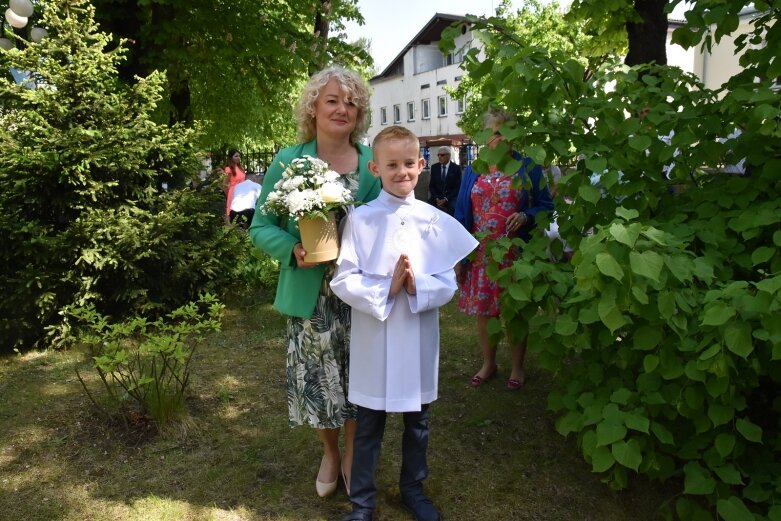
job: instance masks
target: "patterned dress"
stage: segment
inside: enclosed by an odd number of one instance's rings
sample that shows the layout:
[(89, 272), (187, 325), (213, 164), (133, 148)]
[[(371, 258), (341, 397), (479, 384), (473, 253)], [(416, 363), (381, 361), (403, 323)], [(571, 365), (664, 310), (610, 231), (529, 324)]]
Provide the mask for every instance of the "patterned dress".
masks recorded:
[[(479, 176), (472, 189), (471, 200), (474, 220), (472, 233), (482, 232), (488, 235), (480, 241), (475, 258), (466, 266), (465, 274), (460, 286), (460, 294), (458, 304), (459, 310), (464, 313), (470, 315), (499, 316), (499, 299), (500, 289), (496, 283), (487, 277), (485, 251), (492, 241), (506, 234), (506, 220), (512, 214), (518, 211), (524, 189), (512, 187), (512, 178), (492, 169), (489, 174)], [(501, 266), (505, 267), (511, 265), (513, 253), (509, 253)]]
[[(350, 307), (333, 294), (329, 285), (335, 270), (333, 261), (327, 266), (313, 314), (310, 319), (288, 317), (287, 340), (287, 395), (290, 427), (309, 425), (317, 429), (338, 428), (344, 425), (345, 420), (357, 418), (357, 407), (346, 400), (348, 386)], [(359, 177), (357, 170), (341, 176), (339, 181), (355, 195), (358, 189)]]

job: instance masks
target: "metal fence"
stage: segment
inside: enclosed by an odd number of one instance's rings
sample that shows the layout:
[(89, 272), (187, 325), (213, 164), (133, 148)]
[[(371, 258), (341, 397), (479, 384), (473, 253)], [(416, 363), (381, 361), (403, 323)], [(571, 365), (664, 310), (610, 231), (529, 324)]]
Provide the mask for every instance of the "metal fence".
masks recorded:
[[(243, 150), (239, 149), (241, 156), (241, 163), (246, 172), (258, 174), (262, 177), (271, 163), (279, 148), (265, 149)], [(211, 155), (213, 168), (222, 168), (227, 164), (228, 148), (223, 150), (212, 150)]]

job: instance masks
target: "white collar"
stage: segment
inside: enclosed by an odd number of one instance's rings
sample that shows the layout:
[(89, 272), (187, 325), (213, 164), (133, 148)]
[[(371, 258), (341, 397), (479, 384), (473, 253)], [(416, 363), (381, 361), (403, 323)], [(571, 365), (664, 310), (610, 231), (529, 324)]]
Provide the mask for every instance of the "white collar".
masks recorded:
[(415, 204), (415, 196), (414, 191), (409, 194), (404, 198), (398, 197), (390, 193), (383, 189), (377, 197), (378, 201), (395, 208), (399, 208), (405, 206), (411, 206)]

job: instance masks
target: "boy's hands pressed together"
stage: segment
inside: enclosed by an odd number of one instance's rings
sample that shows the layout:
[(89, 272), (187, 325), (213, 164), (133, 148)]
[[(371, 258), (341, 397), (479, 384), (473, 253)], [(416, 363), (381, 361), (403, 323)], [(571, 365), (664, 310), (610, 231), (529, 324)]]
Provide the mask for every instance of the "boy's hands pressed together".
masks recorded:
[(395, 266), (392, 278), (390, 290), (390, 296), (392, 297), (398, 294), (403, 287), (409, 295), (414, 295), (416, 291), (414, 276), (409, 258), (406, 254), (402, 254), (399, 258)]
[(406, 258), (406, 268), (405, 272), (406, 274), (406, 278), (404, 284), (404, 288), (406, 292), (410, 295), (416, 295), (416, 290), (415, 277), (412, 269), (411, 264), (408, 258)]

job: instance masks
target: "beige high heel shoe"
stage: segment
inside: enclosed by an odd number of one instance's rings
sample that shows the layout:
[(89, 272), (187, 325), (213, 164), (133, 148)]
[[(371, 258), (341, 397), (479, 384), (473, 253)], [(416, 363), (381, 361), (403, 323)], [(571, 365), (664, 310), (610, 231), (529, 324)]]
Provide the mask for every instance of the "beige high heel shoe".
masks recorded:
[[(338, 482), (338, 474), (337, 477), (333, 482), (327, 483), (323, 482), (316, 478), (315, 486), (316, 484), (316, 490), (319, 497), (326, 497), (332, 495), (336, 491)], [(321, 461), (321, 467), (322, 465), (322, 459)], [(323, 459), (326, 457), (324, 455)]]
[(348, 497), (350, 496), (350, 484), (348, 480), (346, 478), (343, 465), (340, 465), (340, 467), (342, 479), (344, 483), (346, 492)]

